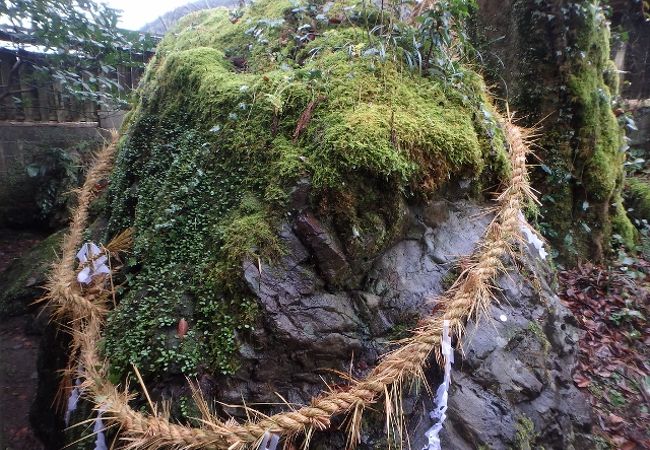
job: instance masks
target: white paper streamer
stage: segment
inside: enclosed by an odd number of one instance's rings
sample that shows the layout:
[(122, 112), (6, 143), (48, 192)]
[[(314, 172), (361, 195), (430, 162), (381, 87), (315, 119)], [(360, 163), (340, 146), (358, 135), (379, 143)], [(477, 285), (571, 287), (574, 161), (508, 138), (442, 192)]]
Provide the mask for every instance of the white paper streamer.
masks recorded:
[(100, 408), (98, 412), (97, 416), (94, 422), (93, 431), (96, 435), (95, 446), (95, 450), (108, 450), (107, 448), (105, 436), (104, 431), (104, 426), (103, 422), (102, 417), (104, 410), (103, 408)]
[(537, 234), (528, 223), (521, 212), (519, 213), (520, 227), (521, 231), (525, 236), (529, 244), (531, 244), (537, 251), (541, 259), (545, 260), (548, 255), (544, 248), (542, 239), (541, 241)]
[(280, 437), (277, 435), (267, 432), (265, 433), (262, 440), (258, 450), (276, 450)]
[(435, 421), (434, 424), (425, 434), (428, 440), (428, 445), (421, 450), (441, 450), (439, 434), (443, 427), (444, 422), (446, 418), (446, 413), (448, 405), (448, 393), (451, 381), (451, 368), (454, 358), (449, 331), (449, 321), (444, 319), (441, 346), (442, 355), (445, 361), (444, 368), (444, 378), (442, 383), (437, 389), (435, 402), (437, 407), (430, 413), (430, 417)]
[(79, 386), (80, 386), (80, 379), (76, 379), (75, 386), (72, 390), (69, 397), (68, 401), (65, 415), (64, 420), (66, 428), (69, 425), (70, 419), (73, 412), (76, 410), (81, 393)]
[(96, 275), (105, 274), (109, 274), (110, 270), (106, 264), (108, 260), (108, 258), (96, 244), (90, 242), (82, 245), (82, 246), (76, 256), (83, 268), (77, 275), (78, 283), (89, 284)]

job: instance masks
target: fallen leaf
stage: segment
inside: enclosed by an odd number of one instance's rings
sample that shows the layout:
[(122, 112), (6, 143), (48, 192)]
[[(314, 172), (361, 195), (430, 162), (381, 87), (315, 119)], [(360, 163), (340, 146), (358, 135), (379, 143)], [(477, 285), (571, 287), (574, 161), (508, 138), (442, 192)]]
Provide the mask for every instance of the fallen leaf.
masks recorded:
[(577, 387), (582, 388), (588, 387), (591, 383), (591, 380), (581, 375), (575, 374), (577, 375), (574, 375), (573, 379)]
[(177, 328), (177, 334), (179, 338), (183, 339), (185, 336), (189, 328), (189, 325), (185, 318), (181, 318), (179, 321)]
[(608, 422), (614, 425), (616, 425), (624, 422), (624, 419), (616, 414), (610, 413), (607, 418)]

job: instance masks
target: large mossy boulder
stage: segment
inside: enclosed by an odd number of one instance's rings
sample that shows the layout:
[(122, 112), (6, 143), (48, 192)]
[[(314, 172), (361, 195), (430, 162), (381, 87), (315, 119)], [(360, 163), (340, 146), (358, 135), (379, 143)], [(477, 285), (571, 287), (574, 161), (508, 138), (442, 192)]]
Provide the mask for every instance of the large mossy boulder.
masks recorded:
[[(413, 64), (409, 46), (420, 38), (416, 28), (363, 2), (294, 3), (260, 0), (244, 11), (213, 10), (188, 16), (162, 41), (139, 90), (137, 104), (127, 122), (110, 185), (107, 239), (132, 226), (135, 243), (118, 278), (117, 308), (109, 314), (101, 349), (110, 362), (112, 381), (123, 380), (136, 365), (154, 399), (171, 399), (173, 417), (190, 425), (196, 411), (184, 376), (196, 376), (205, 396), (223, 401), (218, 411), (244, 418), (244, 412), (225, 404), (260, 403), (264, 412), (278, 410), (276, 392), (289, 402), (304, 404), (329, 384), (342, 383), (340, 372), (363, 377), (390, 346), (435, 306), (437, 296), (450, 285), (460, 257), (472, 252), (491, 218), (484, 193), (498, 190), (508, 171), (504, 137), (480, 76), (452, 59), (434, 70)], [(572, 445), (589, 424), (588, 411), (571, 384), (570, 371), (574, 361), (568, 316), (545, 283), (540, 293), (531, 281), (519, 276), (501, 280), (512, 306), (491, 310), (490, 323), (503, 312), (513, 319), (506, 327), (487, 323), (468, 360), (479, 377), (463, 369), (447, 441), (451, 448), (516, 448), (520, 445)], [(432, 401), (425, 389), (405, 390), (404, 410), (411, 444), (422, 447)], [(388, 448), (382, 414), (369, 414), (364, 426), (362, 449)], [(313, 449), (344, 448), (344, 432), (315, 435)], [(477, 412), (487, 417), (466, 415), (461, 405), (471, 395)], [(432, 43), (415, 50), (436, 55), (440, 48)], [(440, 382), (434, 369), (429, 374), (431, 385)], [(517, 371), (492, 371), (511, 364)], [(547, 277), (542, 268), (531, 268), (541, 277)]]
[(625, 204), (631, 216), (640, 221), (650, 222), (650, 184), (647, 179), (637, 177), (627, 178), (624, 194), (625, 200)]
[[(372, 262), (401, 233), (406, 203), (419, 203), (440, 195), (449, 181), (463, 179), (474, 197), (484, 189), (495, 189), (507, 168), (503, 138), (479, 75), (457, 64), (455, 78), (429, 77), (409, 68), (397, 49), (386, 45), (383, 38), (369, 31), (382, 15), (360, 2), (341, 7), (296, 7), (287, 2), (259, 1), (237, 19), (225, 9), (189, 15), (161, 43), (143, 81), (136, 109), (128, 119), (111, 185), (109, 236), (133, 226), (135, 230), (135, 243), (128, 271), (128, 286), (107, 325), (106, 351), (117, 374), (124, 374), (134, 362), (148, 375), (174, 370), (192, 374), (202, 364), (217, 372), (232, 373), (238, 364), (233, 359), (235, 330), (245, 330), (255, 315), (256, 303), (242, 279), (242, 262), (275, 259), (287, 251), (277, 236), (281, 223), (295, 221), (297, 210), (306, 210), (336, 232), (337, 250), (330, 255), (330, 269), (324, 267), (331, 289), (355, 289)], [(179, 343), (173, 329), (182, 317), (194, 324), (187, 337)], [(307, 219), (295, 224), (306, 229), (312, 226)]]

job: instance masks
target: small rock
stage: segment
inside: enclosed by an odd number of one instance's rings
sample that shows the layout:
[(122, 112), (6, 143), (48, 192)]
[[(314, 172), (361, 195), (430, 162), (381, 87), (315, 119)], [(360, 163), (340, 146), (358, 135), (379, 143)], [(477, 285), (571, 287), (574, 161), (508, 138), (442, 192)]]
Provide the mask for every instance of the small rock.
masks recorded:
[(294, 225), (294, 229), (297, 235), (304, 244), (308, 248), (312, 251), (321, 272), (328, 283), (334, 286), (340, 286), (344, 284), (346, 279), (351, 275), (350, 267), (344, 253), (336, 239), (311, 212), (306, 211), (299, 214), (296, 219)]

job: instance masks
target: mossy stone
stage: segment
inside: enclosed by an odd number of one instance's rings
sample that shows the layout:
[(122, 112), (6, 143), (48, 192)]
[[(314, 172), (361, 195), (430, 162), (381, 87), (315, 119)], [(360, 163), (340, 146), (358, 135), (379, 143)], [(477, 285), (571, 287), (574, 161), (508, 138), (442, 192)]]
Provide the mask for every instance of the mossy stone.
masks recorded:
[(650, 222), (650, 184), (647, 180), (639, 178), (627, 178), (624, 192), (625, 204), (627, 208), (630, 208), (630, 214), (635, 218), (639, 220), (644, 220)]
[[(322, 20), (311, 10), (323, 5), (259, 0), (237, 18), (221, 8), (190, 15), (164, 38), (147, 70), (122, 138), (109, 192), (109, 238), (127, 227), (135, 227), (134, 247), (124, 273), (126, 283), (119, 296), (120, 304), (109, 316), (103, 348), (117, 375), (126, 373), (134, 363), (146, 377), (162, 373), (194, 374), (201, 367), (228, 375), (236, 369), (237, 334), (243, 334), (255, 324), (256, 304), (242, 280), (242, 262), (276, 259), (284, 250), (277, 236), (278, 225), (290, 217), (290, 191), (302, 179), (310, 184), (308, 205), (337, 230), (350, 259), (370, 259), (387, 246), (401, 227), (403, 203), (431, 198), (452, 179), (464, 178), (484, 187), (496, 186), (505, 177), (508, 165), (503, 136), (480, 75), (465, 67), (457, 75), (467, 82), (455, 84), (408, 69), (397, 50), (387, 46), (384, 56), (377, 50), (385, 41), (371, 32), (374, 6), (354, 1), (345, 11), (352, 20)], [(371, 242), (356, 246), (350, 237), (354, 230), (373, 229)], [(174, 330), (181, 317), (189, 321), (189, 333), (181, 340)], [(335, 8), (323, 13), (325, 18), (342, 10)]]
[(32, 302), (43, 294), (41, 287), (46, 279), (46, 275), (56, 257), (64, 234), (64, 229), (51, 235), (35, 246), (20, 258), (15, 261), (4, 271), (0, 275), (0, 318), (24, 313)]
[[(515, 0), (504, 5), (497, 15), (499, 20), (512, 25), (508, 39), (492, 45), (501, 60), (493, 64), (491, 70), (493, 81), (501, 86), (507, 84), (506, 96), (512, 110), (517, 111), (523, 122), (536, 129), (539, 136), (536, 153), (541, 164), (531, 171), (533, 186), (540, 191), (539, 226), (564, 264), (573, 264), (583, 259), (602, 260), (610, 251), (612, 234), (624, 228), (624, 219), (615, 205), (623, 186), (623, 165), (625, 158), (622, 127), (612, 110), (619, 87), (618, 72), (610, 58), (609, 27), (603, 7), (594, 2), (556, 2)], [(497, 31), (483, 23), (487, 39), (495, 39)], [(478, 22), (493, 20), (487, 7), (486, 19), (478, 16)]]

